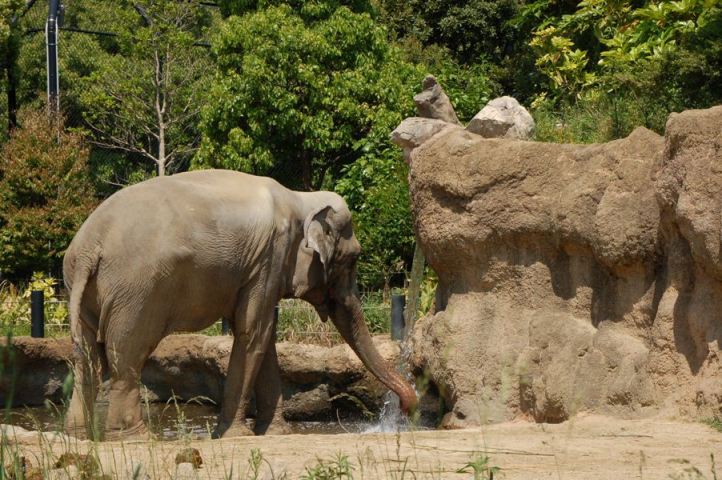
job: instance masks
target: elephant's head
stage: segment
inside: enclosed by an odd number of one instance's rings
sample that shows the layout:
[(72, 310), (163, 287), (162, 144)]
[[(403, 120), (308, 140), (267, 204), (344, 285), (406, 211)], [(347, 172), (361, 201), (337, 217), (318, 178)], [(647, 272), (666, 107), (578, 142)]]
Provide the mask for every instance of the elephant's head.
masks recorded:
[(330, 318), (344, 339), (349, 344), (369, 370), (383, 383), (399, 396), (402, 410), (407, 413), (415, 409), (417, 401), (416, 395), (411, 385), (386, 363), (373, 345), (363, 313), (356, 281), (356, 261), (361, 252), (361, 247), (353, 232), (350, 211), (341, 198), (334, 195), (333, 201), (314, 209), (305, 218), (303, 229), (304, 237), (299, 246), (298, 259), (293, 280), (295, 295), (313, 304), (322, 319)]

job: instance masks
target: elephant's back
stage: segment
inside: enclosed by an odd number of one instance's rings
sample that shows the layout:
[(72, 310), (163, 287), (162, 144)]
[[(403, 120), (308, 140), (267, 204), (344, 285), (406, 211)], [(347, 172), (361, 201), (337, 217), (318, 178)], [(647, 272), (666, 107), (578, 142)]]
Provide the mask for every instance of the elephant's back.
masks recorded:
[(209, 170), (184, 173), (150, 180), (120, 190), (107, 199), (91, 214), (78, 232), (68, 251), (88, 250), (100, 246), (104, 263), (120, 264), (127, 270), (163, 268), (163, 264), (180, 261), (194, 255), (207, 263), (226, 261), (236, 254), (240, 244), (261, 241), (258, 237), (268, 231), (267, 226), (273, 223), (273, 208), (268, 205), (274, 201), (274, 189), (280, 187), (274, 180), (231, 171)]

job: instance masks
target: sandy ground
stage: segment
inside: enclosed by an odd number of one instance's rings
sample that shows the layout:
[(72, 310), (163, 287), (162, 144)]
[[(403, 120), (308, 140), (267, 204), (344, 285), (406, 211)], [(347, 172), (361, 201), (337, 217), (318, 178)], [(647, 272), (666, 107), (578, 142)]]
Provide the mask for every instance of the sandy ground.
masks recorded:
[[(397, 434), (362, 434), (265, 436), (216, 440), (161, 442), (111, 442), (95, 444), (105, 472), (111, 472), (111, 478), (130, 478), (129, 470), (141, 463), (149, 478), (173, 478), (176, 474), (175, 455), (189, 445), (200, 450), (204, 463), (195, 473), (195, 478), (254, 478), (248, 461), (254, 448), (264, 455), (258, 478), (299, 478), (306, 470), (318, 465), (318, 459), (331, 460), (341, 451), (354, 468), (353, 478), (369, 479), (406, 478), (410, 479), (473, 478), (473, 473), (458, 473), (459, 469), (482, 453), (489, 457), (489, 465), (500, 467), (500, 473), (493, 478), (520, 479), (662, 479), (671, 478), (722, 479), (722, 434), (703, 424), (674, 422), (655, 419), (639, 420), (622, 420), (590, 415), (557, 425), (516, 422), (492, 425), (473, 430), (408, 432)], [(13, 445), (34, 464), (51, 462), (65, 451), (86, 452), (95, 446), (89, 442), (69, 442), (61, 440), (39, 446), (36, 434), (34, 442), (30, 437)], [(718, 463), (715, 471), (711, 454)], [(52, 447), (53, 455), (47, 453)]]

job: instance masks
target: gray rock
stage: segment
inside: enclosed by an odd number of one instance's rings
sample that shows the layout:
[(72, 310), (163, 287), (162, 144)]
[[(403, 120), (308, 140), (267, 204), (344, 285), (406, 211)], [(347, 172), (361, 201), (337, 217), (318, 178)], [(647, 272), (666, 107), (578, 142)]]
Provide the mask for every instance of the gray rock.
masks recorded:
[(414, 100), (420, 117), (435, 119), (454, 124), (460, 124), (453, 107), (448, 97), (438, 83), (434, 76), (428, 75), (422, 82), (423, 91), (415, 96)]
[(290, 420), (294, 420), (298, 418), (322, 418), (330, 416), (332, 412), (331, 396), (328, 385), (322, 384), (312, 390), (304, 392), (298, 392), (285, 402), (284, 409), (284, 417)]
[(513, 97), (505, 96), (490, 101), (468, 124), (467, 131), (489, 138), (504, 138), (528, 140), (533, 133), (535, 125), (533, 118), (525, 108)]
[(185, 462), (177, 464), (176, 471), (175, 470), (174, 480), (193, 480), (198, 478), (197, 474), (194, 467), (192, 463)]
[(404, 149), (404, 157), (407, 162), (410, 162), (410, 152), (447, 127), (458, 128), (462, 128), (454, 124), (451, 124), (443, 120), (418, 117), (411, 117), (403, 120), (390, 136), (392, 142)]

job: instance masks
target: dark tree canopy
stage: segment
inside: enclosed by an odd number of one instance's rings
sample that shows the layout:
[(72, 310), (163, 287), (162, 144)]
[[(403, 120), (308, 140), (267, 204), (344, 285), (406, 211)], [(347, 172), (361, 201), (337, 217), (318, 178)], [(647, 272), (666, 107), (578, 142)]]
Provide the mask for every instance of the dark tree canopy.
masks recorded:
[(445, 47), (462, 63), (475, 63), (485, 58), (499, 60), (508, 52), (514, 40), (514, 28), (507, 23), (517, 12), (517, 3), (513, 0), (465, 0), (461, 1), (447, 0), (380, 0), (381, 17), (397, 38), (411, 37), (416, 39), (426, 46), (437, 45)]

